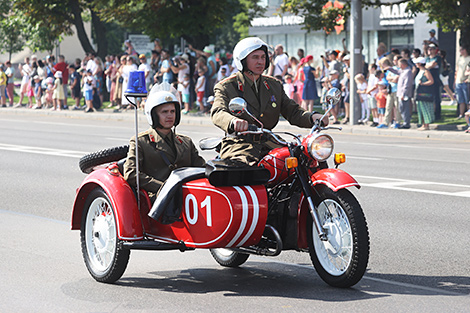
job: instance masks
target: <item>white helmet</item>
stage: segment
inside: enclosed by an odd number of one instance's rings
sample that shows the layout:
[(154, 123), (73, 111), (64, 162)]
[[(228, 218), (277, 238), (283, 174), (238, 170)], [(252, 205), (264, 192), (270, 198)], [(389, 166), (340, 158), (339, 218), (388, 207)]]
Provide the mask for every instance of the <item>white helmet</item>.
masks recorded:
[(180, 109), (180, 103), (177, 97), (176, 98), (177, 90), (167, 83), (165, 82), (161, 84), (153, 86), (146, 101), (144, 111), (148, 121), (149, 125), (153, 128), (161, 126), (159, 122), (158, 118), (153, 112), (155, 108), (161, 105), (169, 103), (174, 103), (176, 115), (175, 120), (174, 126), (177, 126), (179, 124), (181, 116)]
[(245, 64), (244, 59), (251, 53), (256, 50), (261, 49), (265, 51), (266, 55), (266, 60), (265, 69), (269, 68), (269, 56), (268, 51), (269, 47), (264, 41), (257, 37), (248, 37), (238, 42), (233, 51), (233, 56), (236, 66), (239, 71), (243, 72)]

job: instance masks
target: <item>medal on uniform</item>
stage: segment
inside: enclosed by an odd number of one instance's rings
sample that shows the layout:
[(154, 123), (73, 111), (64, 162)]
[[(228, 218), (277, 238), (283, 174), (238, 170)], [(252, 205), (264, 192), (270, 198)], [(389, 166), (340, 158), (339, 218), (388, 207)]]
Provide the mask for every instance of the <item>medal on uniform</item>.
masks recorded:
[(273, 94), (271, 97), (272, 105), (272, 106), (274, 109), (277, 105), (276, 102), (276, 98)]
[(273, 109), (274, 108), (278, 105), (274, 102), (272, 104)]

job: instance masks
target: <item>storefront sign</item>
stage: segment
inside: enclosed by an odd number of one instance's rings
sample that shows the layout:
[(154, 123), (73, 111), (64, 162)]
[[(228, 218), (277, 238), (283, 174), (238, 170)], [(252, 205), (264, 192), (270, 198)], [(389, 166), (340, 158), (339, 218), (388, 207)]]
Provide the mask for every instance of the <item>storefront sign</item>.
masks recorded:
[(291, 16), (281, 16), (283, 17), (278, 16), (266, 17), (254, 18), (251, 23), (253, 28), (254, 27), (280, 26), (297, 25), (303, 24), (304, 20), (304, 18), (305, 17), (289, 15)]
[(414, 25), (414, 20), (409, 13), (404, 12), (408, 3), (402, 3), (400, 4), (396, 4), (389, 6), (380, 6), (380, 25), (383, 26), (408, 25)]

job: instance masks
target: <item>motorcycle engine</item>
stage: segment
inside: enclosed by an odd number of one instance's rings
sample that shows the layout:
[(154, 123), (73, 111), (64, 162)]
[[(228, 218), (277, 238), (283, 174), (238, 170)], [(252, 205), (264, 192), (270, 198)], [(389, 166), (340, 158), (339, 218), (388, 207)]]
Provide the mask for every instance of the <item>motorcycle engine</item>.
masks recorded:
[(271, 190), (268, 216), (267, 223), (275, 228), (281, 236), (283, 243), (283, 250), (291, 250), (293, 249), (298, 250), (297, 243), (297, 223), (298, 207), (301, 195), (299, 191), (292, 193), (288, 185), (276, 190)]

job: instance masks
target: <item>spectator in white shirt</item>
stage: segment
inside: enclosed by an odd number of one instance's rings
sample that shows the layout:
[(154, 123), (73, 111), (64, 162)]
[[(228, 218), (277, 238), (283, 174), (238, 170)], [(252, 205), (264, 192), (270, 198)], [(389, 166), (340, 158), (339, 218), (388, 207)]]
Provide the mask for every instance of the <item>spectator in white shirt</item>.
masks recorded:
[(289, 62), (287, 54), (284, 53), (283, 46), (280, 44), (275, 47), (274, 63), (273, 61), (272, 66), (271, 74), (275, 77), (282, 81), (284, 77), (287, 73)]

